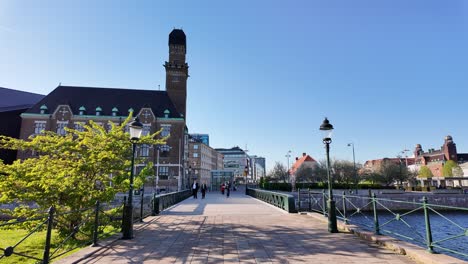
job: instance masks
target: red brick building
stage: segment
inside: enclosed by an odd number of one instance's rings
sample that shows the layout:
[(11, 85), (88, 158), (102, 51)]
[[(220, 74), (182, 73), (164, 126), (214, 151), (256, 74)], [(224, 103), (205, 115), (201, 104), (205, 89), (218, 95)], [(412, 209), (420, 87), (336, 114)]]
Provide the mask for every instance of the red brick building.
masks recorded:
[[(133, 111), (133, 116), (138, 116), (144, 127), (143, 134), (152, 133), (162, 129), (161, 137), (170, 135), (166, 145), (157, 147), (145, 145), (138, 146), (137, 156), (144, 157), (146, 161), (151, 161), (155, 164), (156, 180), (144, 187), (150, 187), (172, 190), (182, 189), (188, 187), (184, 165), (187, 158), (186, 153), (186, 109), (188, 66), (185, 61), (186, 49), (186, 35), (181, 29), (174, 29), (169, 36), (169, 59), (164, 65), (166, 72), (166, 91), (111, 88), (67, 86), (59, 86), (35, 105), (21, 115), (22, 120), (20, 138), (26, 139), (45, 130), (53, 131), (59, 134), (66, 134), (65, 127), (83, 129), (83, 124), (91, 120), (105, 127), (109, 127), (109, 122), (119, 124), (125, 120), (129, 113)], [(34, 153), (20, 152), (18, 158), (28, 158)], [(146, 164), (136, 164), (136, 170), (141, 169)]]

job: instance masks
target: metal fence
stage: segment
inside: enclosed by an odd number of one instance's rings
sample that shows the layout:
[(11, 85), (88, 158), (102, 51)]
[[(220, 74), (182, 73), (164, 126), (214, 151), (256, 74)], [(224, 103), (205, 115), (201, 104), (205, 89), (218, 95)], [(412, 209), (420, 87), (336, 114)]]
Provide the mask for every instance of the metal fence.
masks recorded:
[[(55, 207), (50, 207), (47, 213), (42, 214), (37, 217), (25, 219), (14, 219), (7, 221), (0, 222), (0, 230), (28, 230), (26, 235), (21, 238), (10, 245), (8, 245), (0, 240), (0, 263), (4, 259), (8, 259), (15, 263), (29, 261), (36, 263), (47, 264), (56, 259), (72, 251), (87, 245), (98, 246), (99, 241), (112, 234), (121, 232), (123, 215), (123, 207), (126, 202), (126, 197), (120, 197), (109, 203), (103, 204), (96, 202), (95, 207), (85, 208), (80, 210), (63, 212), (57, 212)], [(141, 221), (146, 217), (150, 215), (156, 215), (165, 209), (189, 197), (191, 193), (190, 190), (165, 194), (145, 196), (143, 193), (137, 196), (141, 199), (134, 202), (140, 206), (134, 206), (133, 219), (134, 222)], [(42, 250), (33, 252), (27, 248), (22, 248), (26, 241), (32, 241), (32, 236), (39, 236), (39, 241), (33, 241), (41, 244), (38, 248), (42, 247)], [(71, 219), (76, 219), (76, 221), (68, 221)], [(64, 233), (63, 229), (69, 231)]]
[(259, 189), (247, 188), (246, 190), (246, 194), (253, 197), (271, 204), (277, 207), (290, 213), (298, 212), (296, 210), (294, 199), (294, 196), (287, 194), (261, 190)]
[[(428, 252), (434, 253), (436, 249), (439, 251), (449, 252), (453, 255), (468, 259), (468, 247), (462, 248), (458, 247), (459, 244), (467, 245), (468, 239), (468, 217), (468, 208), (440, 205), (433, 203), (429, 203), (425, 196), (420, 202), (401, 201), (393, 199), (382, 198), (378, 198), (374, 192), (371, 196), (364, 196), (348, 195), (344, 194), (334, 194), (334, 199), (336, 202), (336, 212), (337, 218), (341, 220), (346, 224), (354, 224), (373, 231), (377, 235), (385, 233), (426, 247)], [(324, 190), (320, 192), (308, 190), (297, 190), (298, 198), (296, 202), (298, 211), (306, 211), (317, 212), (327, 217), (326, 201), (329, 195)], [(456, 219), (450, 212), (458, 212), (461, 216)], [(437, 225), (435, 229), (430, 223), (436, 219)], [(405, 210), (396, 210), (392, 208), (412, 208)], [(397, 206), (400, 204), (404, 204), (404, 206)], [(444, 230), (440, 229), (442, 225)], [(446, 230), (450, 227), (450, 231)]]

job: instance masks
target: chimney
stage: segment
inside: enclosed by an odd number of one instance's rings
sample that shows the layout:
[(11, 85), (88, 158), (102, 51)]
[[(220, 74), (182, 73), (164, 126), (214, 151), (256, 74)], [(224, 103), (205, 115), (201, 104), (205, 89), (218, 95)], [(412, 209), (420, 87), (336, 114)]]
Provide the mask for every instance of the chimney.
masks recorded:
[(298, 158), (298, 157), (296, 157), (295, 159), (297, 162)]
[(303, 158), (305, 155), (306, 157), (306, 153), (302, 153)]

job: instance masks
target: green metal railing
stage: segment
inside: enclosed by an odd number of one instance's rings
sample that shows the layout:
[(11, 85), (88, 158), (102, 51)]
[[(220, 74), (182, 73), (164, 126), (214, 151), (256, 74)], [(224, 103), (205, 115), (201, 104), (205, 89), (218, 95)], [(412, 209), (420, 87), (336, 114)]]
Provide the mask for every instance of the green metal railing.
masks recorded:
[(166, 209), (190, 197), (192, 194), (191, 190), (184, 190), (184, 191), (168, 193), (166, 194), (158, 195), (154, 194), (152, 200), (152, 215), (156, 215), (158, 214), (165, 209)]
[[(377, 235), (384, 233), (405, 239), (425, 246), (428, 252), (434, 253), (436, 248), (437, 249), (468, 258), (468, 252), (458, 250), (444, 246), (444, 242), (453, 241), (466, 244), (468, 241), (468, 219), (462, 223), (458, 223), (446, 216), (446, 211), (454, 211), (468, 213), (468, 208), (439, 205), (433, 203), (429, 203), (427, 197), (423, 197), (421, 202), (415, 202), (405, 201), (383, 198), (377, 198), (375, 192), (369, 196), (364, 196), (348, 195), (343, 192), (343, 194), (334, 194), (336, 204), (337, 218), (342, 220), (346, 224), (353, 224), (364, 227), (373, 231)], [(321, 192), (306, 190), (298, 190), (298, 211), (313, 211), (318, 212), (326, 216), (328, 212), (324, 202), (328, 197), (325, 191)], [(450, 234), (437, 233), (438, 237), (436, 241), (433, 234), (435, 230), (431, 225), (431, 218), (438, 217), (443, 220), (457, 231), (450, 232)], [(409, 216), (416, 217), (422, 221), (411, 224), (409, 220)], [(403, 233), (395, 230), (391, 225), (397, 225), (406, 232)], [(391, 209), (401, 207), (412, 208), (408, 210), (399, 210)]]
[[(97, 246), (100, 238), (109, 234), (103, 231), (111, 225), (120, 226), (121, 216), (121, 206), (105, 211), (100, 203), (97, 201), (95, 207), (86, 208), (79, 210), (57, 213), (55, 207), (50, 207), (47, 213), (35, 218), (13, 220), (0, 223), (0, 229), (21, 229), (25, 224), (29, 224), (33, 226), (28, 233), (28, 234), (12, 245), (0, 249), (0, 260), (17, 256), (32, 260), (38, 263), (46, 264), (64, 255), (71, 251), (89, 244)], [(31, 238), (33, 234), (45, 231), (45, 239), (42, 256), (38, 257), (37, 255), (26, 250), (21, 250), (21, 245), (26, 241)], [(81, 221), (73, 223), (73, 227), (64, 219), (68, 215), (74, 216), (79, 214)], [(68, 234), (52, 232), (60, 228), (63, 230), (70, 230)], [(51, 242), (53, 237), (55, 237), (55, 241)]]
[(275, 206), (290, 213), (294, 213), (297, 212), (295, 205), (294, 196), (287, 194), (261, 190), (259, 189), (247, 188), (246, 194), (253, 197), (266, 202)]

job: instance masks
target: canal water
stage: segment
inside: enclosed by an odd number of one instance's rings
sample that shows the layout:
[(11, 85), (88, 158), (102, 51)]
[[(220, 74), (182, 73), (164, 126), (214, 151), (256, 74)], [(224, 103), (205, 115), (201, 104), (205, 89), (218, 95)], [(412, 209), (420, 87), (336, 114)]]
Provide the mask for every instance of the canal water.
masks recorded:
[[(433, 241), (435, 242), (434, 251), (452, 256), (464, 260), (468, 261), (468, 212), (456, 211), (439, 211), (440, 215), (431, 211), (429, 215)], [(388, 212), (379, 212), (378, 216), (381, 234), (390, 236), (427, 248), (426, 241), (426, 233), (424, 213), (421, 210), (404, 216), (404, 212), (400, 212), (400, 220), (394, 215)], [(374, 217), (372, 212), (351, 214), (354, 213), (348, 213), (349, 221), (352, 224), (358, 225), (370, 231), (374, 231)], [(443, 247), (462, 254), (458, 254), (442, 249)]]

